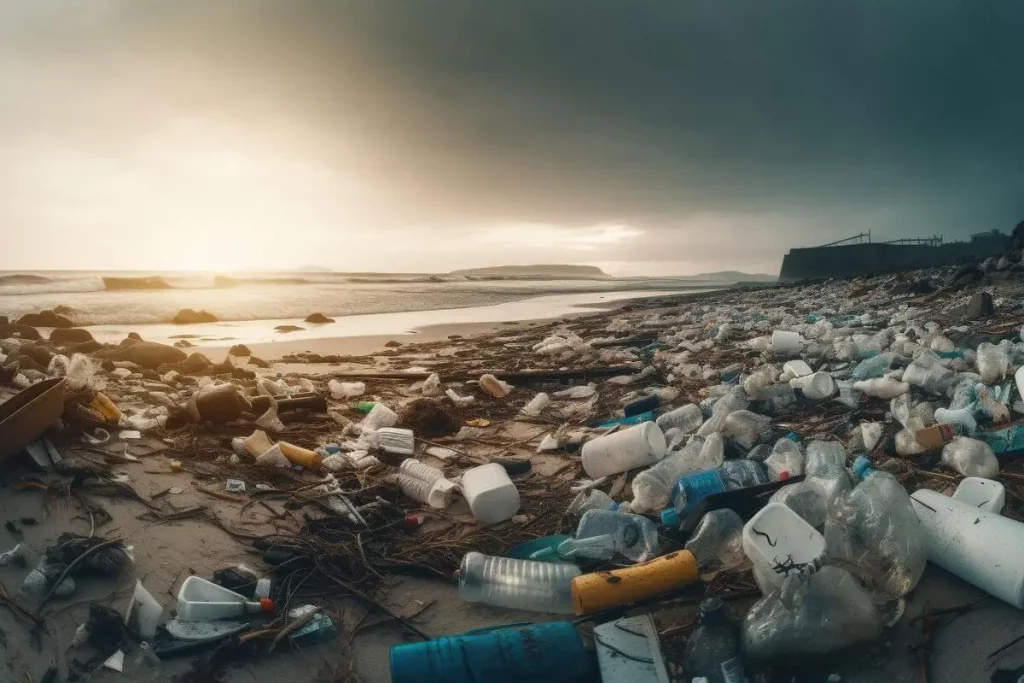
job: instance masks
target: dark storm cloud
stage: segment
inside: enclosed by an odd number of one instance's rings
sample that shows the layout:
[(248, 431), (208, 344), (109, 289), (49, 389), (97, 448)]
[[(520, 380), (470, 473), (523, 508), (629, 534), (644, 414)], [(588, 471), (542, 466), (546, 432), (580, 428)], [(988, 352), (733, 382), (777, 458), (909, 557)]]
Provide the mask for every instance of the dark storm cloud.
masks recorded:
[(215, 0), (207, 2), (113, 2), (85, 18), (25, 22), (0, 39), (30, 54), (59, 55), (77, 65), (66, 88), (87, 97), (99, 87), (117, 105), (94, 114), (85, 103), (73, 115), (60, 107), (25, 113), (25, 122), (58, 117), (65, 135), (81, 128), (89, 145), (131, 147), (130, 132), (150, 129), (152, 116), (209, 114), (248, 124), (272, 121), (300, 131), (316, 155), (356, 173), (388, 200), (378, 211), (380, 225), (479, 227), (517, 221), (567, 226), (622, 223), (647, 231), (647, 239), (629, 244), (623, 260), (738, 257), (752, 263), (768, 249), (778, 256), (790, 244), (822, 242), (865, 229), (892, 236), (944, 233), (951, 238), (1012, 225), (1024, 217), (1021, 160), (1024, 156), (1024, 49), (1024, 4), (1002, 0), (924, 0), (827, 2), (820, 0), (417, 0), (311, 1)]

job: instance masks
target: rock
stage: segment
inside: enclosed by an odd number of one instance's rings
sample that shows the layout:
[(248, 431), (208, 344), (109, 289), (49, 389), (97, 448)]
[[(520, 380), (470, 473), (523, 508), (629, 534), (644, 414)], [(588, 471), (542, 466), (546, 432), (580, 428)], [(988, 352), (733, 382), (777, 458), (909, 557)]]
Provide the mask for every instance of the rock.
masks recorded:
[(91, 340), (73, 344), (64, 347), (67, 354), (72, 355), (75, 353), (91, 354), (104, 348), (104, 345), (94, 340)]
[(179, 348), (188, 348), (193, 346), (193, 344), (187, 340), (181, 339), (174, 343), (174, 347)]
[(214, 364), (202, 353), (194, 352), (185, 359), (179, 362), (170, 365), (166, 368), (161, 369), (164, 373), (168, 370), (176, 370), (183, 374), (200, 374), (209, 372)]
[(196, 311), (192, 309), (186, 308), (178, 311), (171, 321), (175, 324), (192, 324), (218, 322), (218, 319), (211, 313), (204, 310)]
[(232, 346), (229, 350), (228, 354), (231, 356), (235, 356), (242, 357), (251, 356), (251, 352), (249, 348), (244, 344), (237, 344)]
[(31, 313), (23, 315), (18, 321), (18, 324), (36, 327), (69, 328), (74, 327), (74, 323), (67, 317), (58, 314), (51, 310), (44, 310), (37, 313)]
[(20, 324), (7, 324), (5, 325), (0, 325), (0, 338), (7, 338), (16, 337), (27, 340), (39, 340), (42, 338), (39, 332), (33, 327)]
[(51, 332), (49, 340), (55, 344), (69, 344), (93, 341), (93, 336), (88, 330), (80, 328), (56, 328)]
[(266, 361), (260, 358), (253, 356), (249, 356), (248, 364), (261, 368), (266, 369), (270, 367), (270, 364)]
[(61, 315), (69, 316), (75, 314), (76, 310), (69, 306), (61, 304), (57, 306), (52, 309), (54, 313)]
[(320, 324), (331, 323), (335, 322), (335, 320), (326, 316), (321, 313), (317, 312), (309, 315), (304, 321), (305, 323)]
[(41, 369), (45, 370), (54, 355), (53, 351), (45, 346), (38, 344), (33, 345), (24, 345), (19, 348), (19, 353), (24, 356), (31, 358), (35, 365), (28, 365), (22, 364), (22, 367), (29, 367), (33, 369)]
[(236, 379), (248, 379), (252, 380), (256, 379), (256, 373), (252, 370), (242, 367), (233, 367), (231, 371), (232, 377)]
[(143, 341), (141, 337), (138, 333), (134, 332), (129, 332), (126, 338), (128, 340)]
[(976, 265), (967, 265), (956, 271), (949, 279), (946, 286), (950, 288), (961, 289), (970, 285), (981, 281), (985, 276), (984, 270)]
[(22, 370), (33, 370), (39, 372), (45, 372), (46, 368), (46, 364), (40, 364), (35, 359), (23, 353), (16, 358), (19, 365)]
[(8, 316), (0, 316), (0, 325), (1, 325), (5, 326), (10, 324)]
[(186, 354), (179, 349), (166, 345), (154, 342), (136, 341), (132, 345), (119, 350), (124, 359), (135, 363), (145, 368), (156, 369), (165, 364), (178, 363), (186, 359)]
[(297, 331), (301, 331), (305, 329), (299, 326), (291, 325), (281, 325), (276, 327), (275, 326), (275, 330), (282, 333), (287, 333)]
[(967, 307), (967, 318), (974, 319), (991, 316), (994, 312), (994, 307), (992, 295), (988, 292), (982, 291), (974, 294)]
[(396, 348), (402, 346), (402, 343), (394, 340), (392, 340), (387, 342), (384, 346), (388, 348)]
[(399, 422), (400, 426), (412, 429), (417, 436), (427, 438), (445, 436), (456, 433), (462, 425), (462, 421), (457, 410), (450, 400), (446, 399), (420, 398), (412, 401), (401, 408), (399, 412)]
[(159, 381), (160, 377), (159, 373), (154, 370), (148, 369), (142, 369), (141, 373), (144, 379), (154, 381)]

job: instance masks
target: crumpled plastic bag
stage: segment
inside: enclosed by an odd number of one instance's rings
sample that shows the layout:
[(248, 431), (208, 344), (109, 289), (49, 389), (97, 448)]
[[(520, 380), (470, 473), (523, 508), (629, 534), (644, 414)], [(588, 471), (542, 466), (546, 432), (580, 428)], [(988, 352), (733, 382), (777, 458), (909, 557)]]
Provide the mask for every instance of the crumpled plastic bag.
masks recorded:
[(859, 642), (875, 640), (882, 632), (881, 618), (870, 596), (849, 572), (839, 567), (825, 566), (809, 576), (790, 575), (779, 590), (755, 603), (746, 614), (742, 629), (743, 648), (748, 658), (763, 659), (808, 654), (823, 654), (839, 650)]
[(942, 451), (942, 464), (947, 467), (956, 471), (965, 476), (972, 477), (995, 478), (1000, 471), (999, 463), (990, 446), (986, 442), (966, 437), (960, 436), (953, 439), (950, 443), (945, 445)]

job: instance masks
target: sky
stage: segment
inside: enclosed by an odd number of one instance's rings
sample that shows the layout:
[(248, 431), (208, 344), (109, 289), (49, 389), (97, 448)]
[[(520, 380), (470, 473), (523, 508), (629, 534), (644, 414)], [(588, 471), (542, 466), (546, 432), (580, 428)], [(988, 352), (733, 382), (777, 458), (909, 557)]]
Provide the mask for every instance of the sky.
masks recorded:
[(788, 247), (821, 244), (870, 229), (875, 240), (940, 234), (951, 240), (993, 229), (1008, 231), (1024, 217), (1024, 49), (1024, 4), (999, 0), (412, 0), (3, 0), (0, 11), (0, 269), (264, 270), (316, 265), (343, 271), (437, 272), (466, 267), (537, 263), (593, 263), (614, 274), (669, 275), (728, 270), (775, 273)]

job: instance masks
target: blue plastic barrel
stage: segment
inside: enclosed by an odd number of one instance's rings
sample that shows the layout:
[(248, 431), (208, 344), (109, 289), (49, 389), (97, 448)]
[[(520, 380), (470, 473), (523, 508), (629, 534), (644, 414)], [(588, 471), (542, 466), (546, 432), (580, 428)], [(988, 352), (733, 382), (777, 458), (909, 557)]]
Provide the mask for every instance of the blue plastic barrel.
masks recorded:
[(525, 626), (473, 632), (417, 643), (393, 646), (390, 651), (391, 683), (572, 683), (586, 677), (592, 669), (592, 655), (585, 650), (579, 633), (570, 622), (554, 622)]

